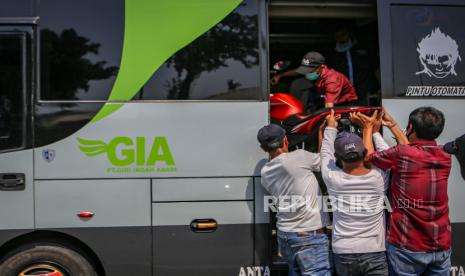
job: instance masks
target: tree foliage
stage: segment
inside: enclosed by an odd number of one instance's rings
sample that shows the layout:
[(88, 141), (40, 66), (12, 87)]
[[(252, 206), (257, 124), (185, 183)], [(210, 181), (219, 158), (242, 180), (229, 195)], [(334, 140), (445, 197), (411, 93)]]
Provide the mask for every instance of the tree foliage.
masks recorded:
[(79, 36), (74, 29), (69, 29), (63, 30), (60, 34), (44, 28), (41, 32), (41, 41), (42, 83), (42, 94), (45, 99), (65, 99), (70, 100), (75, 99), (76, 95), (79, 91), (89, 91), (89, 81), (94, 80), (103, 80), (115, 75), (118, 68), (114, 66), (106, 66), (106, 61), (99, 61), (95, 62), (90, 59), (89, 54), (99, 55), (100, 44), (90, 42), (89, 38)]
[(237, 12), (233, 12), (222, 21), (192, 43), (171, 57), (166, 63), (167, 67), (173, 67), (178, 74), (167, 83), (169, 99), (189, 99), (191, 86), (194, 81), (199, 78), (202, 73), (213, 71), (221, 67), (227, 66), (227, 62), (232, 60), (238, 61), (247, 68), (251, 67), (258, 64), (257, 25), (257, 15), (242, 15)]

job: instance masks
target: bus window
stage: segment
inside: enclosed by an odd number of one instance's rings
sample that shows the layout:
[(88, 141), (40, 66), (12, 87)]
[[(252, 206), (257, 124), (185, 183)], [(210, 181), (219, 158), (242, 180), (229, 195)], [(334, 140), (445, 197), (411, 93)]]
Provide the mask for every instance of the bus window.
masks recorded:
[(39, 2), (40, 26), (40, 77), (41, 83), (40, 100), (50, 101), (106, 100), (110, 94), (120, 63), (123, 44), (124, 24), (124, 0), (81, 1), (67, 0), (49, 0)]
[(21, 147), (23, 143), (24, 122), (23, 79), (23, 36), (10, 34), (0, 34), (0, 150), (14, 149)]
[(154, 73), (134, 98), (134, 100), (259, 100), (263, 98), (260, 89), (258, 23), (257, 0), (245, 0), (237, 8), (219, 23), (190, 44), (173, 55)]
[(31, 17), (35, 16), (35, 12), (34, 10), (35, 4), (35, 0), (4, 0), (2, 1), (1, 2), (2, 7), (0, 10), (0, 17), (6, 18), (21, 17), (25, 18), (26, 17)]

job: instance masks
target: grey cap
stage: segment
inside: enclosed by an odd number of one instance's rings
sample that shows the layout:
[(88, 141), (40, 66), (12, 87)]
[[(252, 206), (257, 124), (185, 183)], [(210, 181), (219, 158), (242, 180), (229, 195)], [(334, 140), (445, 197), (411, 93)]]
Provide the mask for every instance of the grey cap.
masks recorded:
[(346, 160), (358, 158), (362, 158), (366, 151), (361, 137), (354, 133), (346, 132), (342, 132), (337, 135), (334, 145), (335, 147), (335, 152), (338, 157), (344, 160)]
[(325, 59), (323, 55), (321, 53), (312, 51), (304, 55), (302, 59), (301, 66), (296, 69), (296, 72), (300, 74), (305, 75), (311, 73), (316, 68), (320, 66), (325, 63)]
[(269, 150), (273, 150), (282, 147), (282, 140), (284, 139), (285, 135), (285, 130), (279, 125), (275, 124), (271, 124), (263, 127), (258, 131), (257, 138), (262, 147)]

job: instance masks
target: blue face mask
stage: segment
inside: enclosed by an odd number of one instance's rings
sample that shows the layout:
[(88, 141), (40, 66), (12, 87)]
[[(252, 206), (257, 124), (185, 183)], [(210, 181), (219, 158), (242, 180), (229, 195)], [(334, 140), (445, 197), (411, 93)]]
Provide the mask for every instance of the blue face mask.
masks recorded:
[(306, 79), (311, 80), (309, 81), (314, 81), (318, 79), (320, 76), (320, 74), (316, 72), (313, 72), (305, 75)]
[(352, 40), (348, 40), (347, 42), (343, 43), (336, 43), (336, 45), (335, 50), (340, 53), (341, 53), (345, 52), (349, 50), (353, 47), (353, 43)]

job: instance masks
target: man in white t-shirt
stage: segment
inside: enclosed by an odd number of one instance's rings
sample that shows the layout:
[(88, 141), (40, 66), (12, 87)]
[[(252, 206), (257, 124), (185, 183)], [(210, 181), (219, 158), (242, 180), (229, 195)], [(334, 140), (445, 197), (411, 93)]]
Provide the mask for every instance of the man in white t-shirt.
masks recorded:
[(265, 164), (261, 171), (261, 180), (264, 187), (278, 202), (277, 223), (279, 248), (282, 255), (288, 263), (290, 275), (330, 276), (332, 271), (332, 264), (329, 241), (325, 227), (330, 224), (328, 214), (323, 212), (318, 203), (320, 192), (318, 182), (313, 172), (320, 170), (320, 155), (302, 150), (288, 152), (288, 141), (284, 130), (280, 125), (271, 124), (260, 129), (257, 136), (262, 149), (270, 154), (270, 161)]
[[(333, 110), (328, 118), (321, 149), (321, 170), (324, 181), (327, 186), (333, 210), (333, 229), (332, 246), (334, 266), (338, 275), (356, 276), (361, 275), (388, 275), (388, 267), (385, 244), (385, 218), (384, 201), (389, 177), (385, 172), (377, 168), (367, 167), (364, 162), (367, 151), (364, 146), (362, 138), (356, 134), (347, 132), (338, 133), (337, 122)], [(375, 139), (377, 148), (381, 150), (388, 148), (383, 139)], [(342, 162), (342, 169), (336, 166), (336, 158)]]

